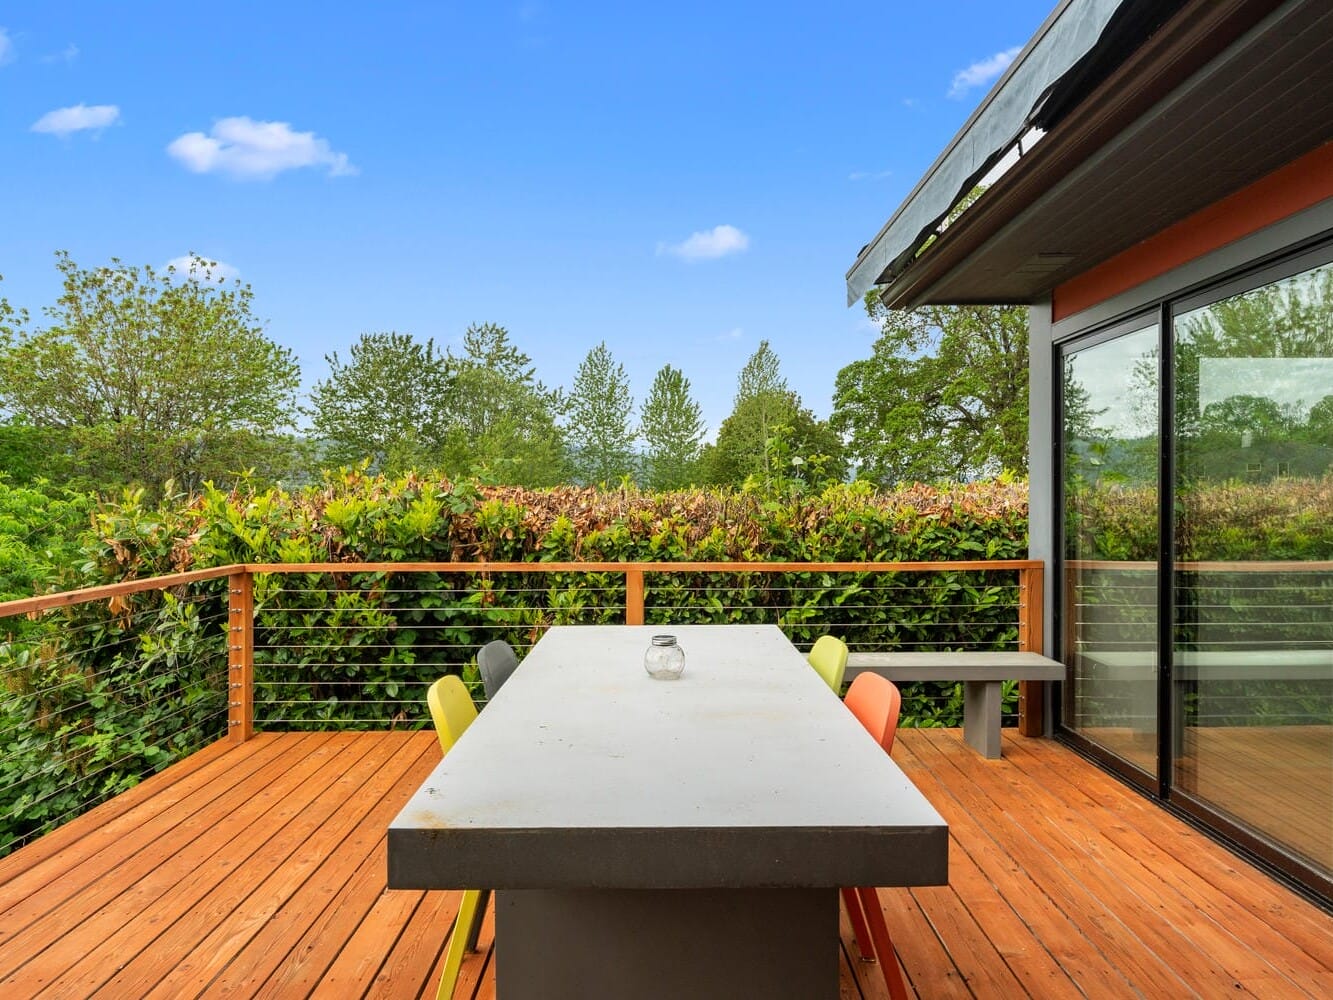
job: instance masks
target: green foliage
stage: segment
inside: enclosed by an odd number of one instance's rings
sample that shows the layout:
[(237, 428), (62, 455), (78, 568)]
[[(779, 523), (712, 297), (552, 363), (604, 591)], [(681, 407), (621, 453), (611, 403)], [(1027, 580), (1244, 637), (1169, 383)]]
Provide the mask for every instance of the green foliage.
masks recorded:
[(633, 403), (630, 392), (628, 375), (603, 342), (591, 350), (580, 364), (567, 401), (567, 442), (570, 449), (570, 464), (577, 481), (591, 485), (613, 483), (635, 474), (636, 459), (633, 447), (635, 432), (630, 420)]
[(666, 364), (656, 375), (641, 409), (641, 433), (646, 443), (645, 468), (645, 483), (649, 488), (659, 490), (678, 489), (698, 481), (698, 463), (705, 426), (698, 403), (692, 398), (690, 382), (679, 369)]
[(565, 406), (561, 392), (549, 390), (537, 379), (529, 357), (509, 342), (507, 329), (493, 324), (471, 325), (465, 333), (462, 356), (449, 356), (453, 390), (441, 408), (445, 431), (440, 468), (453, 477), (479, 476), (485, 480), (537, 487), (553, 485), (567, 480), (564, 438), (557, 421)]
[[(6, 748), (0, 766), (0, 853), (119, 793), (226, 733), (226, 613), (222, 581), (191, 588), (149, 592), (57, 609), (11, 633), (0, 646), (0, 729)], [(161, 574), (175, 570), (191, 544), (188, 533), (197, 523), (196, 506), (146, 505), (140, 490), (94, 511), (95, 530), (77, 556), (66, 550), (60, 558), (81, 567), (81, 580), (63, 579), (63, 585), (92, 585), (123, 578)]]
[(986, 306), (929, 306), (907, 312), (885, 309), (874, 292), (867, 295), (867, 312), (882, 327), (869, 358), (848, 364), (837, 376), (831, 424), (848, 441), (847, 450), (861, 477), (885, 486), (912, 481), (960, 481), (1011, 471), (1022, 475), (1026, 470), (1028, 398), (1027, 317), (1022, 308)]
[(74, 470), (105, 488), (134, 483), (158, 490), (168, 479), (192, 489), (206, 480), (230, 481), (242, 470), (256, 469), (275, 477), (289, 471), (290, 437), (299, 372), (291, 352), (268, 340), (251, 312), (250, 286), (213, 279), (210, 263), (197, 257), (190, 276), (125, 265), (113, 258), (110, 265), (85, 271), (63, 252), (57, 254), (57, 267), (63, 277), (63, 294), (46, 312), (51, 326), (26, 332), (26, 319), (0, 300), (0, 403), (34, 427), (58, 432)]
[[(816, 485), (840, 481), (846, 472), (842, 441), (826, 421), (818, 421), (780, 375), (778, 358), (767, 342), (763, 341), (742, 369), (732, 413), (722, 422), (715, 443), (704, 448), (700, 461), (704, 481), (719, 485), (740, 485), (748, 481), (771, 486), (777, 479), (794, 478)], [(773, 457), (800, 458), (800, 463), (774, 466)]]
[[(0, 601), (23, 598), (54, 588), (64, 579), (68, 579), (69, 567), (77, 563), (79, 531), (87, 527), (92, 501), (88, 496), (66, 490), (58, 490), (41, 479), (29, 485), (12, 485), (0, 474)], [(19, 627), (12, 620), (0, 624), (0, 636)]]
[(56, 429), (34, 427), (23, 418), (16, 416), (0, 422), (0, 469), (8, 482), (14, 485), (29, 485), (40, 480), (73, 484), (74, 472), (71, 466), (66, 436)]
[(335, 352), (326, 356), (330, 369), (329, 378), (315, 384), (310, 398), (313, 427), (323, 446), (322, 461), (327, 466), (354, 465), (368, 460), (370, 470), (396, 475), (413, 468), (432, 468), (439, 460), (445, 431), (440, 418), (442, 405), (452, 390), (447, 356), (436, 351), (433, 339), (421, 344), (405, 333), (364, 333), (350, 351), (350, 360), (345, 364)]

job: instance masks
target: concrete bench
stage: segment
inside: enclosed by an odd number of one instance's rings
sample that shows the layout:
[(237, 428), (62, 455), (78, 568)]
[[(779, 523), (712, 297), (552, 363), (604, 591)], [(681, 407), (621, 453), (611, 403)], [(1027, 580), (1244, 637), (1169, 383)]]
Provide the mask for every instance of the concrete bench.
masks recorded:
[(943, 681), (964, 683), (964, 740), (987, 759), (1001, 758), (1001, 683), (1006, 680), (1047, 681), (1064, 680), (1065, 665), (1040, 654), (1029, 652), (983, 652), (854, 652), (849, 654), (845, 679), (849, 681), (864, 671), (874, 672), (894, 682)]
[[(1171, 729), (1174, 752), (1178, 755), (1186, 753), (1185, 732), (1189, 725), (1207, 725), (1200, 720), (1208, 713), (1203, 703), (1208, 700), (1213, 684), (1227, 682), (1246, 682), (1249, 692), (1257, 694), (1260, 685), (1277, 682), (1333, 682), (1333, 649), (1267, 648), (1218, 649), (1174, 651), (1172, 676), (1176, 690), (1171, 698)], [(1157, 719), (1159, 676), (1157, 650), (1107, 650), (1082, 648), (1072, 662), (1079, 679), (1079, 689), (1085, 697), (1119, 699), (1121, 714), (1136, 721)], [(1200, 696), (1194, 723), (1187, 723), (1185, 698), (1180, 693), (1193, 693)], [(1230, 715), (1235, 697), (1225, 691), (1218, 698), (1228, 708), (1215, 710)]]
[[(1174, 653), (1174, 676), (1177, 681), (1333, 680), (1333, 649), (1275, 649), (1228, 649), (1199, 651), (1187, 650)], [(1155, 681), (1157, 673), (1157, 652), (1152, 650), (1122, 651), (1081, 651), (1080, 655), (1089, 664), (1115, 671), (1118, 678), (1128, 680), (1143, 679)]]

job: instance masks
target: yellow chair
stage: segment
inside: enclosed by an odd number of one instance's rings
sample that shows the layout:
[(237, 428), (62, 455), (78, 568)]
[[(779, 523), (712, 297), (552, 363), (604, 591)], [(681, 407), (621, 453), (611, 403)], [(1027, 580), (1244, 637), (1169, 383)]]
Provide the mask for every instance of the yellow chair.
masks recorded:
[(432, 684), (427, 693), (427, 701), (443, 752), (447, 753), (477, 717), (478, 713), (470, 695), (460, 678), (450, 675), (441, 678)]
[(842, 640), (830, 635), (826, 635), (819, 638), (808, 653), (807, 659), (810, 664), (836, 694), (840, 695), (848, 657), (848, 648)]
[[(477, 717), (478, 712), (465, 686), (458, 677), (450, 675), (441, 678), (428, 688), (427, 701), (443, 753), (447, 753)], [(447, 950), (445, 962), (437, 993), (437, 1000), (451, 1000), (457, 981), (465, 951), (474, 950), (489, 890), (464, 890)]]

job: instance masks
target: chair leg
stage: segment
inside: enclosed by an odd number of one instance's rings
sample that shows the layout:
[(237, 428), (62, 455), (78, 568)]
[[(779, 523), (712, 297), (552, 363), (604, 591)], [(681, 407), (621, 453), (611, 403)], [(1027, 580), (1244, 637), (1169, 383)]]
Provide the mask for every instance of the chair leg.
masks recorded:
[(882, 974), (892, 1000), (908, 1000), (908, 994), (899, 967), (896, 954), (879, 901), (877, 891), (874, 887), (858, 887), (856, 891), (859, 896), (877, 953)]
[(465, 943), (466, 951), (470, 953), (476, 953), (479, 934), (485, 915), (486, 910), (491, 898), (491, 890), (484, 889), (480, 891), (480, 896), (475, 916), (468, 931)]
[(473, 922), (477, 920), (481, 894), (481, 890), (464, 890), (459, 909), (447, 948), (444, 967), (437, 992), (437, 1000), (451, 1000), (456, 986), (467, 941)]
[(876, 958), (874, 949), (863, 911), (855, 889), (844, 886), (840, 891), (842, 901), (852, 927), (860, 958), (864, 962), (874, 962)]

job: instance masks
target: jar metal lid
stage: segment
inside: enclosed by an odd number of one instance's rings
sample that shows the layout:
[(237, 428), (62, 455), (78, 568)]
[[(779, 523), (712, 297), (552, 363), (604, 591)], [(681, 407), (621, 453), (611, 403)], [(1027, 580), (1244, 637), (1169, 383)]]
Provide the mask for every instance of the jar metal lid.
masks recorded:
[(654, 635), (651, 640), (652, 645), (656, 646), (665, 647), (673, 646), (677, 645), (677, 637), (674, 635)]

